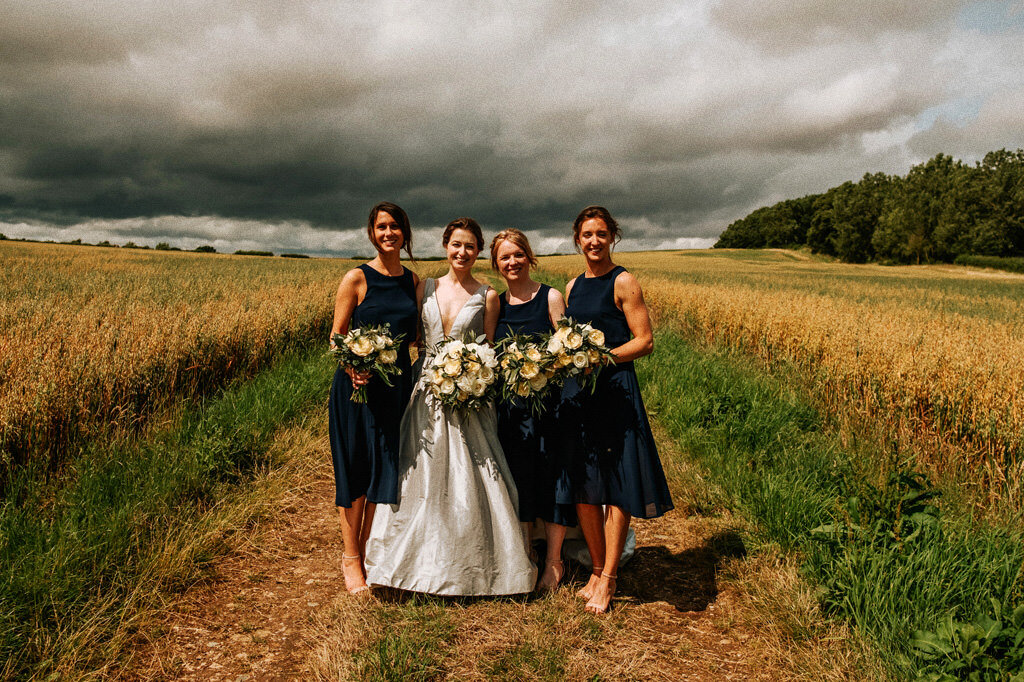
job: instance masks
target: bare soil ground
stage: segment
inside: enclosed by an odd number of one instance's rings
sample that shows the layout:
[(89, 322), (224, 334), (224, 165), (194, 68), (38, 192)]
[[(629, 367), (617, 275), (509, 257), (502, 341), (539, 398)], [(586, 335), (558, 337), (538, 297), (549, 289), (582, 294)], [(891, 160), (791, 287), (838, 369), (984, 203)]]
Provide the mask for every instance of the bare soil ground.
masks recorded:
[[(850, 679), (843, 654), (839, 665), (806, 653), (834, 635), (831, 631), (812, 634), (793, 646), (805, 655), (789, 655), (789, 635), (763, 616), (765, 599), (748, 596), (745, 585), (761, 586), (773, 608), (782, 603), (773, 592), (774, 575), (789, 569), (763, 562), (747, 569), (743, 544), (729, 516), (703, 517), (689, 512), (684, 493), (674, 484), (678, 509), (659, 519), (633, 521), (637, 536), (637, 555), (620, 571), (619, 590), (612, 612), (603, 618), (587, 615), (575, 593), (586, 573), (575, 568), (557, 593), (528, 599), (431, 600), (421, 610), (404, 595), (380, 594), (370, 599), (350, 596), (344, 591), (341, 573), (341, 546), (326, 437), (312, 432), (292, 455), (309, 464), (293, 468), (298, 481), (277, 502), (277, 512), (234, 538), (235, 550), (213, 563), (209, 580), (187, 591), (142, 644), (119, 678), (192, 680), (401, 679), (389, 662), (403, 646), (430, 663), (417, 673), (421, 679), (615, 679), (674, 680)], [(420, 634), (384, 639), (411, 618), (420, 620)], [(363, 654), (368, 650), (388, 659), (378, 667)], [(669, 444), (662, 442), (663, 456), (679, 457)], [(723, 571), (739, 578), (722, 581)]]

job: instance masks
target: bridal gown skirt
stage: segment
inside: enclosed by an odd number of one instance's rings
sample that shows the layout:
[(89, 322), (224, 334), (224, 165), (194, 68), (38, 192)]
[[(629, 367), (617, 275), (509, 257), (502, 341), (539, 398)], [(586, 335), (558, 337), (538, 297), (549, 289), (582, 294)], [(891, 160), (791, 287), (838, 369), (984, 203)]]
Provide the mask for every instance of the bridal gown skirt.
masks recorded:
[(512, 478), (497, 438), (495, 408), (463, 412), (444, 410), (419, 389), (414, 395), (401, 423), (400, 484), (398, 504), (378, 505), (366, 547), (365, 562), (369, 584), (446, 596), (515, 594), (531, 592), (536, 582), (536, 568), (527, 556), (517, 512), (517, 497)]

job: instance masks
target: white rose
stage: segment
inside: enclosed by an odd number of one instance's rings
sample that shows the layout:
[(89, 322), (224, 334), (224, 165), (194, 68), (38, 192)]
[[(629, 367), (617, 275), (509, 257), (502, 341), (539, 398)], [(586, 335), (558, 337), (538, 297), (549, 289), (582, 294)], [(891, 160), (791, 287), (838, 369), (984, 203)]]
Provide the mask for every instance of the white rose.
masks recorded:
[(456, 380), (456, 384), (461, 392), (468, 393), (472, 391), (474, 379), (471, 376), (463, 375)]
[(477, 353), (482, 363), (492, 367), (496, 366), (497, 360), (494, 349), (488, 346), (479, 346)]
[(558, 354), (557, 358), (555, 363), (556, 367), (564, 367), (568, 366), (572, 364), (572, 360), (567, 354), (563, 352)]
[(443, 366), (443, 370), (446, 375), (453, 377), (460, 374), (462, 367), (461, 363), (456, 359), (448, 359)]
[(489, 367), (488, 368), (485, 364), (482, 368), (479, 374), (480, 379), (481, 379), (488, 384), (492, 383), (495, 375), (494, 371)]
[(590, 343), (594, 345), (603, 346), (605, 342), (605, 337), (604, 333), (600, 330), (594, 329), (587, 334), (587, 339)]
[(474, 360), (470, 360), (466, 365), (466, 369), (469, 373), (473, 374), (477, 374), (481, 368), (481, 364)]
[(544, 388), (547, 383), (547, 378), (542, 374), (540, 374), (535, 377), (529, 380), (530, 387), (535, 391), (538, 391)]
[(374, 345), (370, 339), (366, 337), (360, 337), (347, 344), (352, 352), (361, 357), (365, 357), (371, 353), (374, 349)]
[(523, 365), (520, 371), (522, 377), (528, 380), (537, 376), (540, 372), (540, 367), (536, 363), (528, 362)]
[(381, 350), (379, 355), (379, 359), (382, 364), (394, 364), (397, 360), (398, 354), (396, 350), (391, 349)]
[(448, 352), (453, 353), (460, 353), (466, 349), (466, 344), (459, 340), (455, 340), (448, 343)]
[(455, 389), (455, 384), (453, 380), (449, 378), (444, 378), (439, 385), (439, 389), (441, 393), (447, 395), (452, 393)]
[(536, 363), (540, 361), (542, 357), (541, 351), (535, 346), (530, 346), (526, 352), (526, 357), (531, 361)]
[(598, 364), (601, 358), (601, 354), (596, 350), (591, 349), (588, 353), (588, 359), (591, 364)]
[(563, 350), (563, 344), (561, 339), (556, 335), (550, 338), (548, 342), (547, 347), (548, 352), (554, 354), (560, 354)]
[(487, 388), (487, 383), (480, 379), (473, 380), (472, 390), (472, 394), (476, 397), (481, 397), (485, 392)]
[(517, 384), (515, 388), (515, 392), (520, 396), (524, 398), (530, 396), (530, 389), (529, 385), (525, 384)]
[(572, 356), (572, 363), (575, 367), (580, 368), (584, 368), (588, 365), (588, 361), (587, 354), (583, 352), (579, 352)]
[(571, 327), (563, 326), (558, 328), (554, 334), (554, 337), (564, 341), (565, 339), (572, 330)]
[(387, 345), (387, 339), (383, 336), (378, 334), (374, 336), (373, 340), (374, 348), (379, 351), (383, 350)]
[(581, 334), (577, 332), (572, 332), (566, 337), (565, 344), (567, 347), (573, 350), (579, 349), (583, 342), (583, 338)]

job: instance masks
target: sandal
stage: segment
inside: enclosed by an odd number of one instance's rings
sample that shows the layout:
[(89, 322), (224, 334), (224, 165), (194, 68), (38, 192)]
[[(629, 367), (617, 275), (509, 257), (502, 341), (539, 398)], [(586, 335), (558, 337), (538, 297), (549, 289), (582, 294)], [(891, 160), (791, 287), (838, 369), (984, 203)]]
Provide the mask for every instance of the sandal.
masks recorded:
[[(343, 573), (346, 590), (353, 595), (357, 595), (370, 590), (369, 586), (365, 584), (365, 577), (363, 585), (358, 585), (354, 587), (350, 586), (348, 577), (344, 575), (344, 570)], [(346, 560), (352, 561), (353, 560), (360, 560), (360, 573), (362, 573), (361, 559), (362, 559), (361, 555), (353, 555), (351, 556), (342, 554), (343, 563)]]
[(593, 580), (595, 571), (602, 571), (603, 575), (603, 566), (594, 566), (591, 575), (588, 579), (588, 583), (584, 587), (577, 590), (576, 595), (581, 598), (586, 600), (590, 600), (592, 596), (590, 591), (591, 581)]
[[(564, 563), (559, 559), (545, 561), (545, 569), (538, 584), (536, 589), (541, 592), (552, 592), (556, 590), (564, 575)], [(553, 583), (549, 584), (545, 583), (543, 579), (547, 573), (549, 566), (556, 575)]]
[(592, 596), (585, 606), (585, 610), (589, 613), (596, 615), (601, 615), (605, 614), (610, 610), (613, 596), (614, 596), (614, 583), (617, 579), (617, 575), (611, 575), (602, 571), (601, 577), (607, 579), (612, 584), (607, 603), (603, 603), (594, 596)]

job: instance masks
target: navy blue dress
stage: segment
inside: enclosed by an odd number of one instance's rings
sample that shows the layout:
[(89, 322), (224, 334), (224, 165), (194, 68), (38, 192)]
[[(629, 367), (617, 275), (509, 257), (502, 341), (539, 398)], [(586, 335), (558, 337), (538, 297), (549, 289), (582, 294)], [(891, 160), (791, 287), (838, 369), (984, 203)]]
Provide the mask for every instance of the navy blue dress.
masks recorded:
[(366, 278), (367, 289), (363, 301), (357, 305), (351, 317), (349, 328), (389, 324), (392, 336), (402, 334), (402, 343), (397, 362), (402, 374), (390, 377), (394, 386), (390, 387), (375, 375), (366, 386), (366, 403), (351, 402), (353, 386), (346, 372), (339, 367), (334, 376), (328, 403), (330, 439), (336, 486), (335, 505), (342, 507), (351, 507), (353, 500), (365, 495), (368, 502), (395, 504), (398, 500), (399, 423), (414, 386), (408, 349), (416, 337), (418, 316), (414, 279), (411, 271), (403, 268), (403, 274), (393, 277), (382, 274), (366, 264), (359, 266)]
[[(555, 436), (555, 405), (551, 404), (539, 417), (533, 416), (523, 400), (500, 400), (496, 406), (498, 437), (517, 488), (519, 501), (518, 514), (521, 522), (532, 522), (539, 517), (545, 521), (571, 526), (577, 523), (573, 504), (555, 504), (556, 469), (545, 453)], [(499, 297), (500, 310), (495, 340), (499, 341), (511, 335), (541, 336), (552, 331), (548, 307), (549, 286), (543, 284), (530, 302), (515, 305), (507, 303), (507, 292)]]
[[(673, 505), (643, 402), (633, 362), (626, 362), (602, 368), (593, 394), (571, 379), (565, 386), (559, 408), (559, 420), (563, 426), (561, 442), (567, 459), (568, 485), (559, 486), (558, 501), (598, 505), (614, 505), (639, 518), (655, 518), (672, 509)], [(614, 303), (614, 281), (625, 268), (617, 266), (603, 276), (590, 278), (580, 274), (576, 279), (567, 302), (566, 316), (604, 331), (606, 347), (614, 349), (632, 338), (625, 315)]]

